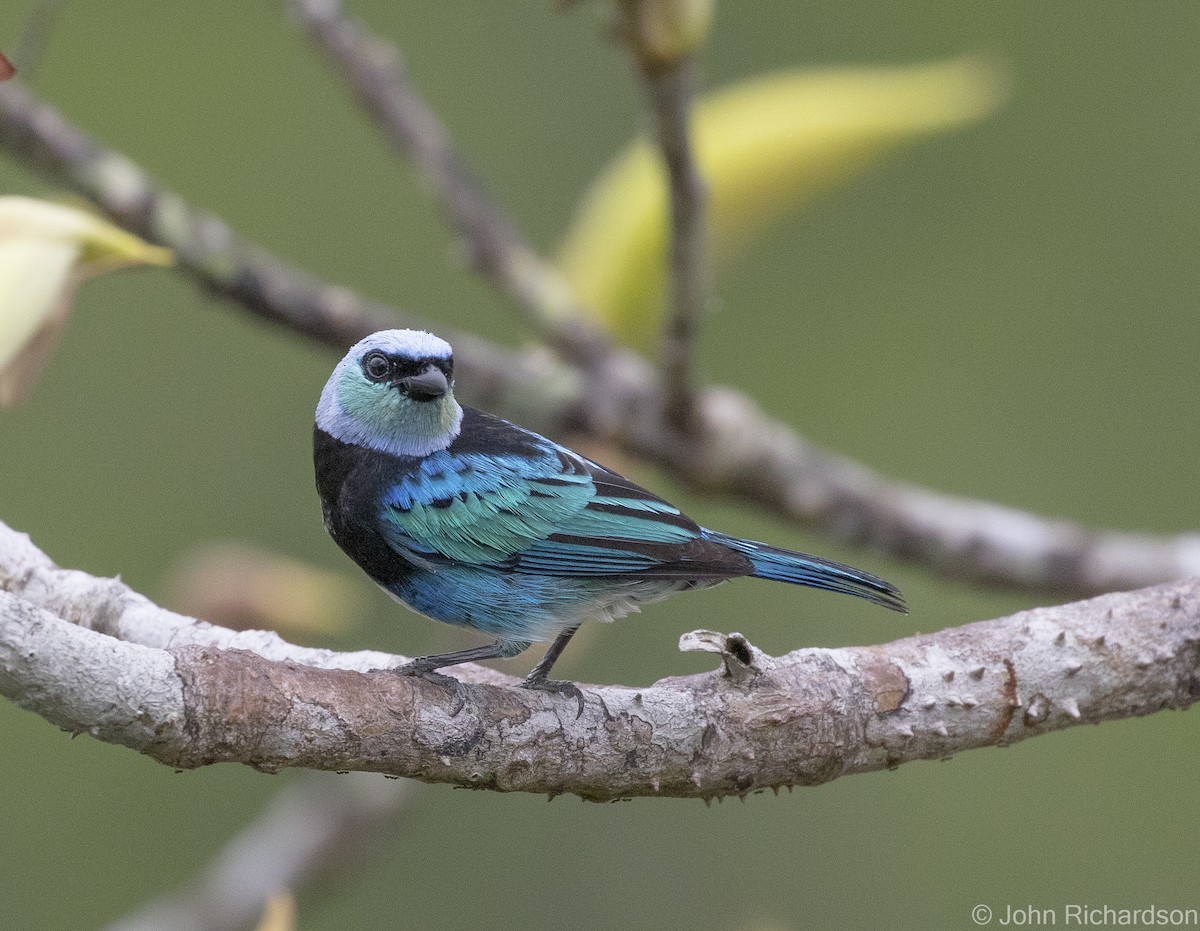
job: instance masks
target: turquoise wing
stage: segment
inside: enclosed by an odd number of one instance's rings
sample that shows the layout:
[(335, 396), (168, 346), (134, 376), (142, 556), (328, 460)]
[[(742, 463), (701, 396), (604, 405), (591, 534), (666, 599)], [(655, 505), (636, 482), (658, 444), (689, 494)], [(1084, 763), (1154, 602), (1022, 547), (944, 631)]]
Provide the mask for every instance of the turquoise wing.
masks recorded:
[(543, 456), (435, 453), (390, 488), (384, 497), (381, 518), (382, 533), (394, 550), (417, 564), (432, 567), (447, 562), (551, 576), (596, 577), (635, 574), (642, 577), (727, 577), (738, 573), (744, 560), (701, 538), (702, 529), (669, 503), (599, 465), (547, 441)]

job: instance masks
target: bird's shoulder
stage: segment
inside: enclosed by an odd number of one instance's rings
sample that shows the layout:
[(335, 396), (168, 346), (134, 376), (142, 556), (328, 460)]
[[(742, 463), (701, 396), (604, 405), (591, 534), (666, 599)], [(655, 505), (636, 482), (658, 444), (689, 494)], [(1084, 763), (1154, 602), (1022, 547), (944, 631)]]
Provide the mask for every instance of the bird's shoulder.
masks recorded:
[(480, 454), (501, 457), (525, 458), (535, 460), (544, 458), (547, 450), (557, 445), (546, 437), (492, 414), (464, 405), (462, 420), (458, 434), (447, 449), (450, 453), (460, 455)]
[(581, 507), (613, 514), (622, 508), (635, 518), (652, 514), (667, 515), (680, 527), (699, 533), (699, 527), (666, 500), (605, 466), (542, 435), (485, 412), (464, 407), (463, 429), (447, 451), (483, 468), (514, 473), (520, 479), (532, 483), (534, 499), (552, 498), (559, 494), (575, 498)]

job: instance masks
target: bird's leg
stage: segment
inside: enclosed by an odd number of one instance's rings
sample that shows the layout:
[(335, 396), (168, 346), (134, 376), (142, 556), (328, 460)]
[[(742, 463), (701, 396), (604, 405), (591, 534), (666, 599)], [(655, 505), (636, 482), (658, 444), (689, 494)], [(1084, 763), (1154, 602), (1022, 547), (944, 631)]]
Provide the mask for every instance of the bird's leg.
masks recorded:
[(392, 670), (399, 675), (420, 677), (440, 684), (455, 693), (456, 702), (451, 712), (452, 717), (456, 716), (465, 704), (467, 694), (465, 685), (455, 677), (440, 674), (436, 670), (454, 665), (497, 658), (509, 658), (517, 655), (532, 645), (527, 641), (501, 640), (486, 645), (416, 658)]
[(531, 669), (525, 681), (526, 687), (537, 688), (537, 683), (551, 681), (547, 678), (551, 669), (573, 636), (579, 629), (579, 625), (563, 630), (555, 640), (539, 662)]
[(548, 678), (549, 671), (579, 628), (579, 624), (562, 631), (555, 640), (542, 658), (533, 668), (527, 676), (523, 684), (525, 688), (554, 692), (574, 697), (577, 703), (577, 718), (582, 715), (584, 708), (584, 697), (582, 691), (573, 682), (562, 680), (552, 680)]
[(464, 663), (500, 658), (512, 658), (525, 650), (532, 644), (527, 641), (517, 641), (500, 639), (490, 644), (444, 653), (418, 657), (394, 669), (398, 675), (424, 675), (439, 669)]

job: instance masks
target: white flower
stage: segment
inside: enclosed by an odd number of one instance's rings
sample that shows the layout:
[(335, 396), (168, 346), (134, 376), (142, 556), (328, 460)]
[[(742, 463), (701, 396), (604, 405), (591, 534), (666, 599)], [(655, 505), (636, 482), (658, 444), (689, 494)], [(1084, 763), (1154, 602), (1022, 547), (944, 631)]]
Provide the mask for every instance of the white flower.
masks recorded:
[(26, 395), (55, 348), (66, 321), (76, 287), (83, 280), (108, 271), (136, 265), (164, 265), (172, 263), (171, 251), (149, 244), (81, 209), (19, 196), (0, 197), (0, 408), (12, 407)]

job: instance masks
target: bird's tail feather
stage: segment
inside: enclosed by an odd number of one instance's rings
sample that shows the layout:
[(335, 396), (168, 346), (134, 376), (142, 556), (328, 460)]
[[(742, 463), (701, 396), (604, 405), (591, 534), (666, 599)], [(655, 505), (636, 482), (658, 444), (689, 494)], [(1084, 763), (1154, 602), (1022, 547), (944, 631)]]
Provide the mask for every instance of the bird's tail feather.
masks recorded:
[(905, 599), (897, 588), (879, 577), (852, 567), (807, 554), (787, 550), (706, 530), (706, 538), (743, 554), (748, 557), (753, 567), (753, 577), (786, 582), (829, 591), (853, 595), (898, 612), (907, 613)]

